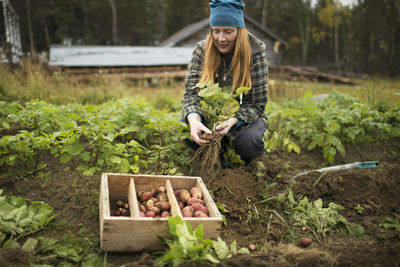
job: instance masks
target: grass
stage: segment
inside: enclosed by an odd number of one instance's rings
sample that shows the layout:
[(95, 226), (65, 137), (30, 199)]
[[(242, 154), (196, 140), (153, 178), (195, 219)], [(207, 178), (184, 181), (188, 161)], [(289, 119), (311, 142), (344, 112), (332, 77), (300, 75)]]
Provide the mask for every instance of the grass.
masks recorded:
[(327, 94), (336, 91), (347, 94), (353, 97), (361, 99), (365, 103), (374, 106), (378, 105), (380, 103), (385, 103), (390, 105), (394, 105), (400, 102), (400, 83), (399, 78), (396, 79), (376, 77), (364, 80), (353, 80), (357, 85), (350, 85), (327, 83), (321, 83), (309, 81), (286, 81), (270, 79), (269, 88), (269, 96), (272, 101), (278, 101), (286, 99), (296, 99), (302, 97), (306, 91), (312, 91), (314, 95)]
[[(32, 64), (28, 60), (22, 69), (9, 70), (6, 65), (0, 65), (0, 100), (25, 102), (35, 98), (55, 104), (64, 104), (73, 102), (82, 103), (99, 104), (112, 99), (124, 97), (141, 96), (161, 109), (165, 107), (180, 109), (180, 101), (183, 96), (184, 88), (183, 81), (160, 80), (156, 85), (151, 86), (144, 80), (130, 80), (122, 76), (109, 76), (105, 74), (95, 74), (93, 79), (84, 81), (75, 76), (66, 76), (58, 72), (50, 72), (46, 65)], [(366, 80), (353, 80), (357, 85), (347, 85), (328, 83), (321, 83), (309, 81), (287, 81), (270, 78), (269, 83), (269, 100), (278, 102), (282, 100), (301, 98), (305, 92), (311, 90), (314, 95), (325, 94), (335, 91), (345, 93), (360, 99), (365, 103), (374, 106), (385, 104), (394, 105), (400, 102), (400, 78), (394, 79), (388, 78), (374, 77)]]
[(7, 101), (16, 101), (23, 103), (32, 99), (37, 99), (56, 104), (64, 104), (74, 102), (85, 104), (99, 104), (112, 99), (136, 96), (140, 95), (153, 103), (157, 103), (160, 105), (170, 105), (171, 99), (178, 100), (183, 96), (183, 83), (172, 83), (167, 80), (160, 81), (156, 87), (150, 87), (146, 85), (145, 81), (134, 81), (128, 80), (122, 76), (116, 78), (103, 74), (94, 75), (93, 79), (89, 81), (83, 81), (75, 76), (66, 76), (57, 72), (52, 73), (47, 70), (45, 66), (26, 63), (22, 69), (9, 70), (5, 65), (0, 65), (0, 100)]

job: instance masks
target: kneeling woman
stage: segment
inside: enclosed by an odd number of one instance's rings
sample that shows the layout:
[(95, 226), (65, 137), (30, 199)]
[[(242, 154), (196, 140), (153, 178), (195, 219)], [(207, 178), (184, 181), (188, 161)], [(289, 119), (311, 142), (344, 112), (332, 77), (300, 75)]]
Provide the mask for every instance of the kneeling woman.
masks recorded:
[(201, 132), (212, 133), (206, 126), (201, 111), (200, 97), (198, 95), (199, 88), (195, 84), (202, 83), (219, 83), (219, 87), (231, 86), (233, 90), (244, 86), (251, 89), (245, 94), (241, 94), (238, 98), (241, 107), (235, 117), (219, 124), (215, 129), (219, 134), (224, 136), (231, 142), (236, 153), (246, 162), (257, 156), (261, 156), (265, 154), (263, 138), (267, 125), (263, 118), (265, 107), (267, 103), (268, 65), (265, 49), (265, 44), (245, 30), (243, 11), (244, 4), (239, 0), (214, 0), (210, 5), (210, 32), (205, 40), (198, 42), (193, 50), (192, 57), (185, 80), (185, 91), (182, 103), (184, 120), (190, 124), (191, 139), (200, 146), (208, 143), (210, 141), (199, 137)]

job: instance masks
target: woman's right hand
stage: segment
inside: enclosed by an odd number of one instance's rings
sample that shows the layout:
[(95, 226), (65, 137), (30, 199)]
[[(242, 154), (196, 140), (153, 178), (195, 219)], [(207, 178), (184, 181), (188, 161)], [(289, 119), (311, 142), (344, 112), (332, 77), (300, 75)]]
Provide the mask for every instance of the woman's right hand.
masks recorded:
[(188, 123), (189, 121), (191, 137), (193, 141), (200, 145), (204, 145), (209, 143), (210, 141), (206, 139), (202, 139), (200, 136), (200, 132), (201, 134), (202, 132), (212, 134), (212, 132), (206, 127), (202, 124), (200, 116), (196, 113), (190, 113), (187, 117)]

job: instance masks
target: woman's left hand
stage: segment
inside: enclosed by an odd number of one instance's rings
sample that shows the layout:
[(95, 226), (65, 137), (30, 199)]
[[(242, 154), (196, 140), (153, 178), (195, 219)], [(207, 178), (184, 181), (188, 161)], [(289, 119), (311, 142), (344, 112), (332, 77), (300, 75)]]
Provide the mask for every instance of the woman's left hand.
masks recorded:
[(237, 118), (233, 117), (217, 125), (214, 125), (214, 129), (216, 130), (218, 134), (223, 136), (227, 134), (232, 127), (237, 124), (238, 120)]

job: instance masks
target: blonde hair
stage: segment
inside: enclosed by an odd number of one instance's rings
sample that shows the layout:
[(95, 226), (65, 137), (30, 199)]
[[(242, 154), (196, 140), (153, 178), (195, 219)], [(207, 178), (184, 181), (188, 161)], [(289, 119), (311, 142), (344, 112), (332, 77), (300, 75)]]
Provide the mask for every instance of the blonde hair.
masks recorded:
[[(230, 69), (233, 73), (232, 90), (242, 87), (246, 87), (251, 88), (252, 84), (251, 79), (251, 48), (249, 39), (247, 31), (245, 28), (238, 28), (234, 49), (234, 53), (230, 67)], [(221, 61), (221, 56), (217, 48), (214, 44), (211, 30), (206, 39), (205, 48), (204, 62), (203, 63), (202, 72), (199, 83), (205, 83), (212, 82), (214, 85), (214, 78), (218, 71)]]

